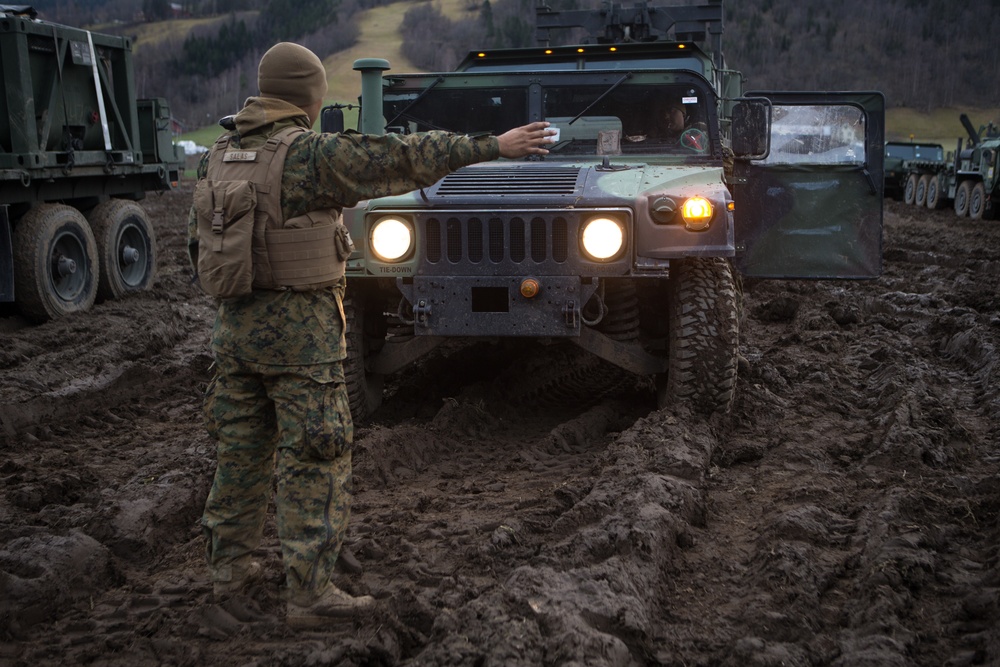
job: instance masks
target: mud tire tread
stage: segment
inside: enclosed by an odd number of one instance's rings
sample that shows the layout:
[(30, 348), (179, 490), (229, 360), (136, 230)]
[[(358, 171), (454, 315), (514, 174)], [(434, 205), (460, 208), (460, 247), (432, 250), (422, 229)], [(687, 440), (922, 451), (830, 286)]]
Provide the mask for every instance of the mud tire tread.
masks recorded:
[[(15, 301), (21, 314), (34, 323), (41, 323), (91, 309), (96, 299), (98, 279), (97, 245), (92, 231), (84, 215), (74, 208), (59, 204), (39, 204), (23, 215), (15, 226), (12, 239), (14, 263)], [(72, 235), (82, 250), (86, 265), (77, 269), (85, 272), (81, 278), (80, 291), (70, 300), (60, 297), (52, 280), (50, 263), (52, 246), (59, 234), (64, 232)]]
[[(148, 289), (154, 280), (156, 265), (156, 240), (153, 228), (144, 209), (136, 202), (119, 199), (111, 199), (97, 205), (88, 216), (97, 244), (100, 267), (97, 294), (97, 301), (103, 301), (123, 298), (129, 294)], [(133, 280), (133, 284), (124, 278), (118, 264), (117, 252), (118, 240), (126, 225), (136, 230), (142, 238), (144, 247), (140, 249), (141, 272), (137, 280)]]
[(363, 422), (381, 406), (384, 386), (384, 376), (367, 372), (366, 363), (368, 344), (364, 330), (364, 302), (348, 295), (344, 300), (346, 355), (343, 366), (352, 419), (356, 423)]
[(659, 379), (658, 400), (660, 406), (689, 401), (696, 410), (707, 413), (728, 413), (732, 406), (736, 391), (739, 334), (739, 310), (736, 287), (731, 266), (725, 258), (691, 258), (678, 263), (670, 286), (670, 323), (669, 364), (666, 378)]

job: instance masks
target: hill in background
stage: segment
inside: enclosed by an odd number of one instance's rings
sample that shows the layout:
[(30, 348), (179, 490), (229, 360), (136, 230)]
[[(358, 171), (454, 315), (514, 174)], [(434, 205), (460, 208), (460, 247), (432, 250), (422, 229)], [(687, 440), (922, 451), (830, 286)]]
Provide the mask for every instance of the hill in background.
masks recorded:
[[(357, 57), (389, 58), (395, 71), (451, 69), (470, 49), (534, 45), (534, 0), (448, 0), (386, 3), (382, 0), (206, 0), (172, 5), (164, 0), (45, 0), (33, 3), (42, 18), (73, 25), (86, 25), (135, 37), (137, 83), (139, 95), (168, 97), (175, 116), (190, 129), (213, 124), (218, 117), (236, 111), (247, 96), (256, 94), (256, 62), (265, 49), (281, 38), (303, 43), (323, 57), (331, 77), (331, 101), (356, 101), (360, 79), (350, 66)], [(993, 83), (1000, 55), (992, 41), (1000, 30), (1000, 0), (883, 0), (874, 4), (868, 0), (762, 0), (738, 2), (727, 2), (724, 44), (728, 65), (745, 72), (750, 90), (882, 90), (891, 113), (911, 124), (895, 132), (924, 138), (965, 136), (954, 110), (937, 119), (934, 109), (968, 110), (975, 124), (997, 119), (978, 110), (1000, 107), (1000, 89)], [(599, 6), (598, 0), (551, 0), (554, 10)]]

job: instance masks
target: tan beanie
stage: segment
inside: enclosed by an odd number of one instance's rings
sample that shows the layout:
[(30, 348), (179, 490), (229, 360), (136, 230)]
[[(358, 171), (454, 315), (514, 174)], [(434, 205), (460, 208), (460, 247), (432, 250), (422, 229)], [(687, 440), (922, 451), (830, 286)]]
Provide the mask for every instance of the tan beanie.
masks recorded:
[(258, 86), (262, 97), (282, 99), (301, 108), (322, 99), (328, 90), (326, 71), (320, 59), (310, 50), (297, 44), (286, 42), (281, 42), (270, 48), (260, 60), (258, 71)]

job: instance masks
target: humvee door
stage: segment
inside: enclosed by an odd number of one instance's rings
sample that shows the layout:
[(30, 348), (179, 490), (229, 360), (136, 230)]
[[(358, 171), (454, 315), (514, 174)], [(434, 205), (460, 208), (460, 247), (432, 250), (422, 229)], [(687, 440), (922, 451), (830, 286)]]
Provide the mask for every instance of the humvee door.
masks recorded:
[(820, 93), (753, 92), (746, 97), (766, 97), (773, 104), (769, 156), (761, 160), (737, 160), (734, 167), (735, 234), (738, 251), (734, 263), (743, 275), (778, 278), (873, 278), (881, 273), (882, 250), (884, 98), (880, 92)]

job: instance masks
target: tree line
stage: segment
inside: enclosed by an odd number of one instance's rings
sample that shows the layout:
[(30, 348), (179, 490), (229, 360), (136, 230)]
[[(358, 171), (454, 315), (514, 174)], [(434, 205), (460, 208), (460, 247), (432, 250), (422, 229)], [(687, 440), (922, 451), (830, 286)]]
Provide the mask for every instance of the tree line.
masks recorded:
[[(731, 0), (725, 3), (723, 49), (729, 66), (745, 73), (750, 88), (765, 90), (882, 90), (889, 105), (928, 109), (960, 105), (989, 107), (1000, 106), (1000, 89), (994, 82), (1000, 59), (994, 40), (1000, 35), (1000, 0), (878, 0), (841, 0), (835, 3), (825, 0)], [(403, 51), (417, 66), (429, 70), (447, 70), (474, 49), (534, 45), (534, 4), (533, 0), (482, 0), (477, 13), (458, 21), (450, 21), (430, 4), (416, 5), (406, 13)], [(550, 0), (547, 4), (557, 10), (598, 8), (601, 0)], [(553, 33), (553, 37), (567, 43), (580, 35)]]

